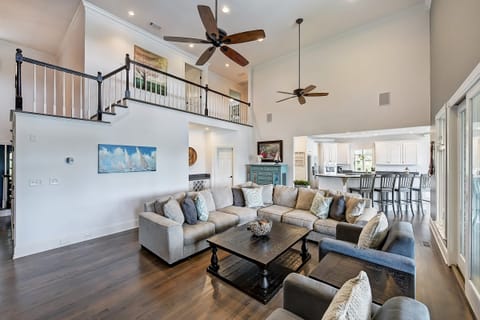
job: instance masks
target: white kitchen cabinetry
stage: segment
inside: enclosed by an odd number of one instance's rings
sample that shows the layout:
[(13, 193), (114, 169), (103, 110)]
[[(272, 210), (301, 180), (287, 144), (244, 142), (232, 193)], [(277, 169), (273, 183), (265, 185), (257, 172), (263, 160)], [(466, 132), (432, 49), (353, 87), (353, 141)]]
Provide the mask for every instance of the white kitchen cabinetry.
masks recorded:
[(417, 163), (417, 147), (418, 147), (417, 143), (413, 142), (405, 142), (404, 144), (403, 142), (402, 156), (403, 164), (414, 165), (418, 164)]
[(322, 159), (323, 163), (337, 163), (337, 144), (335, 143), (322, 143), (322, 149), (321, 147), (322, 153)]
[(338, 143), (337, 146), (337, 164), (346, 165), (350, 165), (351, 163), (350, 150), (350, 144), (348, 143)]
[(417, 165), (417, 142), (411, 142), (386, 141), (388, 142), (375, 142), (375, 163), (378, 165)]

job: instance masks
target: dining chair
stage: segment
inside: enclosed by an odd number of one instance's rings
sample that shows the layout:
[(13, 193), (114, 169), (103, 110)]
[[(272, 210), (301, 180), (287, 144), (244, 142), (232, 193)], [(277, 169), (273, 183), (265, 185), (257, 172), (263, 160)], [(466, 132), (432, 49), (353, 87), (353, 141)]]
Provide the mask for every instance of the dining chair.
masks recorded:
[(374, 199), (373, 198), (373, 191), (375, 180), (375, 174), (362, 174), (360, 177), (359, 187), (350, 187), (349, 190), (350, 193), (358, 193), (364, 198)]
[(413, 187), (412, 190), (412, 195), (417, 194), (415, 195), (417, 196), (412, 198), (412, 202), (416, 202), (417, 204), (417, 211), (421, 210), (423, 216), (424, 214), (423, 202), (431, 203), (429, 199), (424, 199), (423, 194), (423, 193), (428, 192), (430, 191), (431, 183), (431, 176), (427, 174), (421, 174), (420, 177), (419, 187)]
[(374, 188), (374, 193), (379, 194), (378, 200), (373, 201), (380, 204), (380, 209), (386, 213), (388, 212), (388, 206), (391, 204), (394, 215), (396, 215), (395, 206), (395, 187), (397, 175), (392, 173), (384, 173), (386, 174), (381, 174), (380, 179), (380, 185), (378, 188)]
[(414, 212), (412, 204), (412, 190), (415, 174), (411, 173), (402, 173), (398, 175), (398, 186), (396, 186), (395, 191), (397, 194), (397, 201), (398, 211), (403, 215), (402, 204), (405, 204), (405, 210), (408, 214), (408, 206), (409, 206), (413, 216)]

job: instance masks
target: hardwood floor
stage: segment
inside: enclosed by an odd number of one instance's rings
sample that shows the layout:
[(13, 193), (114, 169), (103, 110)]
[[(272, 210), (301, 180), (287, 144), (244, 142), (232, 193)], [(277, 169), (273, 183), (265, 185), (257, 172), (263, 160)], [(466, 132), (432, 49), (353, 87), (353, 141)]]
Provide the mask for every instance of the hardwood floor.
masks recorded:
[[(168, 266), (152, 254), (140, 247), (137, 241), (137, 229), (15, 260), (10, 260), (11, 246), (7, 238), (9, 230), (9, 219), (2, 217), (0, 221), (0, 319), (217, 319), (263, 319), (282, 304), (282, 290), (266, 305), (262, 304), (206, 273), (211, 253), (205, 251), (172, 267)], [(416, 241), (417, 279), (417, 299), (428, 305), (432, 319), (474, 319), (451, 269), (442, 264), (437, 249), (427, 244), (431, 242), (427, 216), (417, 215), (413, 218), (409, 217), (414, 226)], [(318, 261), (317, 245), (309, 242), (309, 250), (313, 257), (300, 273), (309, 273)], [(221, 257), (225, 254), (219, 251)]]

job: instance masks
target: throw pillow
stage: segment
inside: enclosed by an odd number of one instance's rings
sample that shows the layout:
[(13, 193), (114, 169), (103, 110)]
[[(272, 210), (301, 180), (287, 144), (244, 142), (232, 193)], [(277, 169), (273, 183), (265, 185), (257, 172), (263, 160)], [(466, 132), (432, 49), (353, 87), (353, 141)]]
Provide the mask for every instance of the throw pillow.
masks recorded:
[(264, 205), (263, 203), (262, 194), (262, 188), (242, 188), (242, 191), (244, 195), (246, 206), (250, 208), (256, 207), (260, 207)]
[(263, 204), (265, 205), (269, 205), (273, 204), (273, 188), (274, 188), (273, 184), (268, 184), (270, 185), (263, 185), (262, 188), (262, 194)]
[(330, 206), (332, 202), (333, 198), (331, 197), (325, 197), (322, 192), (317, 192), (313, 199), (310, 211), (312, 213), (319, 218), (323, 219), (327, 219), (328, 218)]
[(339, 319), (346, 320), (365, 320), (371, 318), (371, 312), (372, 294), (367, 274), (361, 270), (358, 276), (345, 282), (336, 294), (333, 299), (322, 318), (322, 320), (335, 320)]
[(163, 209), (165, 217), (166, 217), (179, 223), (182, 224), (186, 221), (185, 220), (183, 213), (177, 200), (176, 201), (173, 197), (169, 197), (171, 198), (164, 204)]
[(181, 205), (185, 219), (185, 222), (188, 224), (193, 225), (197, 223), (198, 216), (194, 201), (191, 198), (187, 197), (181, 203)]
[(356, 219), (362, 214), (365, 208), (366, 202), (368, 200), (356, 198), (348, 198), (346, 202), (346, 221), (350, 223), (355, 223)]
[(276, 185), (274, 189), (273, 200), (273, 204), (282, 206), (286, 207), (295, 208), (297, 195), (298, 193), (298, 189), (293, 187), (289, 187), (281, 185)]
[(342, 195), (337, 195), (333, 197), (332, 205), (331, 205), (329, 213), (329, 217), (335, 220), (340, 221), (345, 221), (345, 216), (346, 206), (345, 197)]
[(225, 187), (221, 187), (213, 188), (211, 191), (215, 205), (216, 208), (223, 208), (228, 207), (233, 205), (233, 197), (231, 189), (231, 187), (227, 186), (223, 186)]
[(358, 247), (365, 248), (377, 248), (381, 245), (385, 238), (387, 234), (388, 230), (388, 221), (385, 215), (381, 212), (374, 217), (370, 220), (367, 223), (363, 228), (360, 234), (358, 242)]
[(313, 189), (303, 188), (299, 188), (298, 191), (298, 196), (295, 209), (307, 210), (311, 210), (310, 209), (312, 205), (312, 202), (318, 191), (319, 190)]
[(238, 187), (234, 187), (232, 188), (233, 200), (233, 205), (235, 206), (244, 207), (245, 205), (245, 200), (244, 198), (242, 189)]
[(169, 195), (168, 196), (164, 196), (156, 200), (153, 205), (154, 211), (158, 214), (164, 216), (164, 214), (163, 207), (168, 200), (173, 196)]
[(198, 220), (202, 221), (206, 221), (208, 220), (209, 212), (206, 201), (204, 197), (201, 193), (199, 193), (195, 196), (194, 201), (198, 216)]

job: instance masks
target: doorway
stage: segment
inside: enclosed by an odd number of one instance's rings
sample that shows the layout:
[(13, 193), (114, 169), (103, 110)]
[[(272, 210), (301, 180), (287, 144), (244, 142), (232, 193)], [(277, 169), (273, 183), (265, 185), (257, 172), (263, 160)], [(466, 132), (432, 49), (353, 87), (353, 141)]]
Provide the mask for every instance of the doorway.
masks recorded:
[(214, 179), (216, 187), (225, 186), (229, 186), (229, 187), (233, 186), (233, 167), (234, 169), (233, 160), (234, 156), (233, 155), (234, 151), (232, 147), (218, 147), (216, 154), (216, 162), (215, 175)]
[[(192, 112), (199, 114), (203, 114), (202, 101), (202, 88), (186, 82), (185, 87), (186, 110)], [(185, 64), (185, 79), (195, 84), (202, 85), (202, 70), (186, 63)]]

